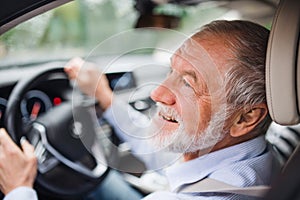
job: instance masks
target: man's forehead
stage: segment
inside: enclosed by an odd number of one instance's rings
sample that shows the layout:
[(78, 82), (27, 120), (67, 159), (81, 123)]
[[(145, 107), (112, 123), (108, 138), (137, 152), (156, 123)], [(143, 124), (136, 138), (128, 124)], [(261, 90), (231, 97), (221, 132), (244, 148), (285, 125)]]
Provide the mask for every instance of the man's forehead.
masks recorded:
[(217, 59), (216, 57), (212, 57), (210, 54), (211, 51), (210, 46), (190, 38), (184, 42), (180, 48), (175, 52), (171, 59), (172, 68), (184, 74), (188, 71), (191, 72), (191, 71), (195, 72), (196, 76), (208, 86), (210, 91), (215, 91), (223, 85), (224, 77), (223, 78), (224, 72), (220, 71), (215, 61), (213, 58)]
[(217, 69), (217, 67), (214, 61), (211, 57), (209, 53), (200, 43), (195, 40), (191, 38), (187, 40), (182, 44), (182, 45), (173, 55), (171, 59), (172, 65), (182, 65), (181, 68), (189, 68), (189, 70), (194, 70), (200, 72), (198, 73), (202, 73), (206, 71), (211, 71), (213, 67), (214, 68)]

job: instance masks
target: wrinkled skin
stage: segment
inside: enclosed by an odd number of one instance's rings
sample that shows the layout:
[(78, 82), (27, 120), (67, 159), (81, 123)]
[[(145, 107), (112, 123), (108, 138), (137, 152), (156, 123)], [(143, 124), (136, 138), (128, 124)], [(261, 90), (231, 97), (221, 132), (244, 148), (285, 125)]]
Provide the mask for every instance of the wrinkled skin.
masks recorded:
[(33, 187), (33, 185), (37, 172), (37, 159), (35, 155), (33, 146), (28, 143), (28, 141), (24, 140), (21, 141), (21, 145), (22, 149), (19, 148), (12, 140), (4, 129), (0, 129), (0, 186), (1, 190), (5, 195), (14, 189), (21, 186), (29, 187)]

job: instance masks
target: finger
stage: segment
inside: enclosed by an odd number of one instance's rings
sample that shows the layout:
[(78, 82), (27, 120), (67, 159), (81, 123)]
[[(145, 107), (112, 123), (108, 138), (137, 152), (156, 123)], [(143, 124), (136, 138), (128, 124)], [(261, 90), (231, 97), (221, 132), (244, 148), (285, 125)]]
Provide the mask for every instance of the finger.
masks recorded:
[(67, 74), (70, 80), (71, 79), (75, 79), (77, 77), (79, 69), (78, 71), (77, 66), (68, 65), (70, 66), (66, 66), (64, 69), (64, 70)]
[(68, 75), (70, 79), (75, 79), (77, 76), (81, 67), (84, 63), (84, 60), (78, 57), (72, 59), (65, 65), (64, 70)]
[(64, 68), (64, 70), (68, 76), (70, 80), (71, 79), (75, 79), (77, 76), (77, 74), (74, 68), (74, 66), (70, 65), (66, 65)]
[(76, 58), (72, 58), (66, 65), (68, 67), (77, 66), (81, 67), (84, 63), (84, 60), (83, 59), (79, 57), (74, 57)]
[(7, 149), (10, 148), (18, 148), (18, 147), (13, 141), (6, 131), (6, 130), (2, 128), (1, 130), (0, 128), (0, 143), (2, 147)]
[(34, 156), (34, 147), (24, 138), (26, 137), (22, 137), (20, 141), (22, 149), (24, 153), (27, 157), (31, 157)]

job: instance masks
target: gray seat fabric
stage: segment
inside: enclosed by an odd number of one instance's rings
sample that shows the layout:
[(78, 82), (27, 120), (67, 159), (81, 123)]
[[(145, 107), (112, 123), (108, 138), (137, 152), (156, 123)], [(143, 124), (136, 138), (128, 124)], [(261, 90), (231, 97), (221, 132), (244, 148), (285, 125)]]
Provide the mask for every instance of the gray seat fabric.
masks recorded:
[(283, 126), (273, 122), (270, 126), (267, 132), (266, 137), (267, 141), (270, 143), (273, 149), (274, 153), (274, 155), (279, 162), (281, 167), (284, 167), (285, 164), (296, 148), (299, 143), (300, 139), (300, 124), (292, 126)]

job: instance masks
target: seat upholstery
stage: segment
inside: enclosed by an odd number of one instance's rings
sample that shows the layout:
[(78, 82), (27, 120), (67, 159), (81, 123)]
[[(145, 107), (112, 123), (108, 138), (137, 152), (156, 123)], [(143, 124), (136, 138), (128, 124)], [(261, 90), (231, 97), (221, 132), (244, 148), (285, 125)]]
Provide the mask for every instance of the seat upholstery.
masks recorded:
[[(300, 47), (299, 41), (300, 19), (300, 0), (281, 0), (272, 25), (268, 47), (266, 65), (266, 87), (268, 108), (272, 119), (279, 124), (284, 125), (292, 125), (300, 123)], [(281, 150), (284, 155), (289, 157), (286, 162), (281, 174), (278, 177), (273, 183), (270, 192), (266, 195), (265, 200), (296, 200), (300, 199), (300, 193), (299, 189), (300, 179), (300, 175), (299, 171), (300, 165), (300, 145), (298, 141), (297, 146), (288, 144), (294, 144), (295, 140), (291, 137), (297, 130), (286, 127), (281, 129), (283, 130), (278, 129), (280, 138), (278, 149)], [(290, 151), (289, 147), (296, 148)]]
[(299, 0), (286, 0), (280, 2), (279, 7), (277, 11), (273, 22), (268, 45), (266, 64), (266, 87), (268, 107), (273, 120), (279, 124), (286, 125), (293, 125), (300, 122), (300, 117), (299, 113), (300, 109), (299, 105), (300, 93), (300, 69), (300, 61), (298, 57), (300, 58), (299, 40), (300, 18), (300, 4)]
[(280, 166), (283, 167), (286, 165), (287, 161), (297, 147), (300, 141), (300, 124), (295, 125), (291, 126), (284, 126), (277, 124), (273, 121), (266, 134), (266, 137), (267, 141), (271, 144), (273, 151), (274, 155), (279, 162)]

